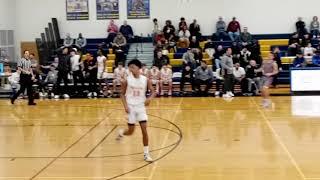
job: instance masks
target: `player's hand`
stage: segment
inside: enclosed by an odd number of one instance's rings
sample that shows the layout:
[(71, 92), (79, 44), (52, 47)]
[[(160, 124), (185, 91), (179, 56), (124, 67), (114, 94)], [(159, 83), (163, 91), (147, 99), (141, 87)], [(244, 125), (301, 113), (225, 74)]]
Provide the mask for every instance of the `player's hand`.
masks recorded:
[(145, 106), (149, 106), (151, 101), (149, 100), (151, 99), (147, 99), (145, 102)]
[(125, 107), (125, 112), (127, 113), (131, 112), (130, 111), (128, 107)]

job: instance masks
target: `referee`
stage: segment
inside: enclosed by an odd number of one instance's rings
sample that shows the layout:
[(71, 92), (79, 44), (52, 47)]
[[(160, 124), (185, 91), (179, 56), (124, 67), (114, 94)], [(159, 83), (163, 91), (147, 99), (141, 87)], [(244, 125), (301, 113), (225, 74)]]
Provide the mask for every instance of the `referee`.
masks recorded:
[(20, 60), (18, 62), (18, 68), (21, 72), (20, 77), (20, 83), (21, 87), (19, 91), (11, 98), (11, 103), (14, 104), (14, 102), (21, 93), (23, 93), (27, 88), (27, 92), (28, 98), (29, 100), (28, 105), (36, 105), (36, 103), (34, 103), (34, 101), (32, 89), (32, 85), (33, 83), (34, 77), (31, 65), (32, 65), (31, 61), (29, 58), (29, 52), (30, 51), (26, 50), (24, 52), (24, 57)]

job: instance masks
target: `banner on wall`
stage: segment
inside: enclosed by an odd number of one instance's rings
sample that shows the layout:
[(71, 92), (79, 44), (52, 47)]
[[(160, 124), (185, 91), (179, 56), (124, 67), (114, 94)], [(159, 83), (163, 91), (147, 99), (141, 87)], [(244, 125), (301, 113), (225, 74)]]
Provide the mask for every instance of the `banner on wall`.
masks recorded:
[(110, 19), (119, 19), (119, 0), (98, 0), (96, 1), (97, 15), (97, 20)]
[(150, 18), (150, 0), (127, 0), (127, 13), (128, 19), (143, 19)]
[(66, 0), (66, 4), (67, 20), (89, 20), (89, 7), (88, 0)]

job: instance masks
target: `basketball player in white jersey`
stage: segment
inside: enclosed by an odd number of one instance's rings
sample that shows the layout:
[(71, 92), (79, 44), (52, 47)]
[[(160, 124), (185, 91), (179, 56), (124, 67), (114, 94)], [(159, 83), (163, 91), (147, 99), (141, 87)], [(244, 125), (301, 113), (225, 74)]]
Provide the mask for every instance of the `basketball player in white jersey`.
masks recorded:
[[(105, 70), (106, 62), (107, 58), (101, 53), (103, 52), (99, 50), (98, 53), (97, 61), (97, 65), (98, 69), (97, 74), (98, 84), (99, 82), (100, 93), (103, 93), (102, 90), (103, 89), (101, 84), (103, 83), (106, 78), (105, 75)], [(109, 84), (107, 83), (106, 83), (107, 85)]]
[[(149, 146), (147, 128), (147, 121), (148, 119), (145, 106), (149, 105), (151, 100), (155, 95), (152, 85), (151, 81), (146, 78), (145, 76), (141, 75), (140, 68), (141, 70), (142, 65), (140, 61), (136, 59), (133, 60), (128, 63), (129, 69), (132, 74), (129, 75), (126, 80), (122, 81), (122, 86), (121, 99), (123, 103), (125, 110), (128, 114), (128, 129), (126, 130), (120, 129), (118, 139), (120, 139), (124, 136), (129, 136), (133, 134), (135, 127), (135, 123), (139, 122), (142, 132), (143, 137), (144, 153), (144, 160), (148, 162), (152, 162), (152, 158), (150, 157), (149, 150)], [(146, 98), (146, 93), (148, 89), (152, 92), (149, 98)]]
[(161, 96), (165, 95), (164, 94), (164, 88), (163, 88), (166, 83), (169, 87), (168, 92), (168, 96), (171, 96), (172, 94), (172, 71), (168, 66), (166, 63), (162, 68), (160, 72), (160, 82)]
[(156, 86), (156, 93), (158, 94), (160, 91), (159, 86), (160, 88), (160, 72), (157, 66), (153, 65), (152, 69), (149, 71), (149, 75), (148, 76), (152, 83), (152, 84)]
[(141, 73), (141, 75), (143, 75), (148, 78), (149, 70), (150, 69), (148, 69), (146, 64), (142, 64)]
[(263, 62), (261, 69), (263, 76), (261, 80), (262, 87), (261, 92), (262, 92), (261, 94), (263, 99), (262, 101), (262, 105), (265, 109), (266, 108), (270, 107), (271, 103), (269, 89), (273, 82), (274, 76), (278, 74), (279, 72), (277, 63), (274, 60), (274, 54), (270, 53), (268, 59), (265, 59)]
[(113, 84), (113, 93), (117, 91), (116, 90), (117, 85), (121, 85), (122, 80), (124, 80), (126, 75), (126, 69), (124, 68), (122, 63), (120, 62), (119, 61), (118, 66), (114, 71)]

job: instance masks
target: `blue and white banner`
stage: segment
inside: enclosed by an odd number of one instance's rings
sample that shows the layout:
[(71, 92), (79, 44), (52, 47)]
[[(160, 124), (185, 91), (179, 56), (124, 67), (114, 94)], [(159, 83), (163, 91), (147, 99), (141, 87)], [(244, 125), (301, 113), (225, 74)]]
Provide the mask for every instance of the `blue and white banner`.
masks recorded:
[(89, 7), (88, 0), (66, 0), (66, 6), (67, 20), (89, 20)]
[(97, 18), (97, 20), (112, 19), (119, 19), (119, 0), (96, 0)]
[(127, 18), (130, 19), (145, 19), (150, 18), (150, 0), (127, 0)]

